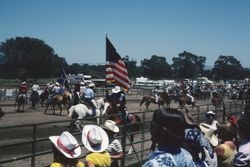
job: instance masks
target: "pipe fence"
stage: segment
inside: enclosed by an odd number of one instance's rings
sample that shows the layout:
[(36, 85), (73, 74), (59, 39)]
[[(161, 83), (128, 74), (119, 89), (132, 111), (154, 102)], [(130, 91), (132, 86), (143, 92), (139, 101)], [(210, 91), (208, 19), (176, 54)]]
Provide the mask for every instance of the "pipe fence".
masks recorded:
[[(0, 127), (0, 165), (5, 166), (14, 166), (13, 164), (20, 162), (26, 162), (27, 166), (35, 167), (38, 166), (48, 166), (52, 161), (52, 155), (51, 144), (47, 137), (54, 135), (60, 135), (64, 131), (70, 131), (77, 139), (81, 143), (81, 132), (78, 130), (71, 129), (72, 122), (77, 120), (66, 120), (64, 121), (53, 121), (42, 123), (31, 124), (10, 126)], [(140, 130), (136, 132), (132, 132), (128, 130), (129, 123), (121, 127), (123, 133), (120, 134), (116, 137), (121, 141), (124, 151), (127, 151), (132, 145), (133, 151), (131, 154), (126, 154), (124, 158), (120, 162), (120, 166), (124, 167), (131, 166), (140, 166), (147, 159), (150, 152), (151, 142), (151, 138), (149, 129), (151, 120), (152, 118), (153, 110), (131, 113), (129, 113), (138, 115), (141, 119), (140, 126)], [(216, 113), (216, 119), (220, 122), (225, 122), (228, 113), (232, 113), (239, 115), (244, 109), (246, 105), (244, 101), (238, 101), (237, 103), (230, 101), (224, 103), (223, 108), (216, 108), (211, 104), (198, 105), (193, 108), (188, 109), (196, 121), (199, 123), (205, 121), (205, 113), (210, 110), (214, 110)], [(93, 124), (93, 118), (86, 118), (79, 120), (86, 124)], [(83, 151), (81, 158), (85, 158), (87, 151), (81, 144)], [(130, 138), (131, 133), (135, 135), (135, 140), (132, 142)], [(100, 117), (100, 122), (103, 123), (107, 116)]]

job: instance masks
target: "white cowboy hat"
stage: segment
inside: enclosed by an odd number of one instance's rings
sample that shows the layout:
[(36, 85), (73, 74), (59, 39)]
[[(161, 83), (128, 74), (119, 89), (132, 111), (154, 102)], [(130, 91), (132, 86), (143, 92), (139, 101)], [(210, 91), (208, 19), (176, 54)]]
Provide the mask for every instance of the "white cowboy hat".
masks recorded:
[(107, 133), (100, 127), (96, 125), (85, 125), (82, 132), (82, 141), (84, 145), (89, 151), (94, 152), (101, 152), (105, 151), (108, 147), (109, 143), (109, 139)]
[(120, 86), (115, 86), (112, 90), (113, 93), (117, 93), (121, 91), (121, 90)]
[(217, 115), (212, 111), (211, 110), (207, 112), (206, 115), (215, 115), (213, 116)]
[(85, 83), (81, 81), (80, 84), (81, 85), (85, 85)]
[(65, 131), (59, 136), (50, 136), (49, 138), (55, 147), (64, 155), (68, 158), (76, 158), (80, 156), (81, 154), (81, 148), (74, 136), (72, 136), (69, 132)]
[(23, 83), (22, 81), (22, 84), (26, 84), (25, 80)]
[(91, 83), (87, 86), (91, 87), (95, 87), (95, 84), (93, 83)]
[(111, 131), (117, 133), (119, 132), (119, 130), (118, 126), (116, 126), (115, 122), (111, 120), (106, 120), (103, 126), (103, 128)]
[(213, 146), (217, 146), (219, 142), (218, 138), (214, 133), (215, 129), (213, 127), (208, 124), (204, 123), (200, 123), (199, 126), (201, 130), (204, 134), (205, 138), (206, 136), (207, 138), (211, 144)]
[(57, 86), (61, 85), (57, 82), (54, 84)]

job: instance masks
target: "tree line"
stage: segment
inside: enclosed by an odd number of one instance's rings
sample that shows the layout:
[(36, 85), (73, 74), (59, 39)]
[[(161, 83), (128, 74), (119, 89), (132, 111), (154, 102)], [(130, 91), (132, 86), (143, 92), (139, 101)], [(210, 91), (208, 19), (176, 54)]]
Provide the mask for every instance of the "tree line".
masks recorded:
[[(13, 38), (7, 39), (5, 42), (1, 42), (0, 49), (0, 78), (18, 78), (22, 79), (33, 78), (39, 78), (60, 77), (62, 67), (66, 73), (75, 74), (81, 73), (92, 76), (94, 78), (105, 78), (105, 65), (93, 65), (73, 63), (74, 64), (68, 64), (64, 58), (57, 55), (52, 47), (51, 47), (42, 40), (29, 37), (17, 37)], [(250, 77), (250, 69), (242, 67), (241, 63), (234, 56), (228, 55), (220, 55), (214, 63), (214, 66), (210, 69), (205, 69), (206, 57), (196, 55), (187, 51), (183, 51), (183, 52), (172, 58), (172, 64), (170, 64), (166, 61), (166, 57), (157, 55), (153, 55), (148, 59), (146, 58), (141, 61), (139, 67), (136, 60), (130, 60), (128, 55), (122, 58), (126, 65), (130, 79), (134, 79), (141, 76), (156, 80), (161, 79), (165, 79), (196, 78), (202, 76), (208, 77), (209, 79), (216, 80), (238, 80)]]

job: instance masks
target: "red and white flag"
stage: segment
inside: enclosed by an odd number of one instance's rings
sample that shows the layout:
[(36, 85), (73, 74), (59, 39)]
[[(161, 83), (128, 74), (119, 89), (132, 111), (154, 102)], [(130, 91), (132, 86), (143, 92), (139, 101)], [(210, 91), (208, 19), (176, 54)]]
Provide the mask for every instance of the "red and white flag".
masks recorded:
[(129, 81), (128, 73), (124, 62), (116, 51), (116, 50), (108, 38), (106, 36), (106, 81), (110, 83), (114, 83), (114, 84), (119, 86), (127, 90), (130, 88)]

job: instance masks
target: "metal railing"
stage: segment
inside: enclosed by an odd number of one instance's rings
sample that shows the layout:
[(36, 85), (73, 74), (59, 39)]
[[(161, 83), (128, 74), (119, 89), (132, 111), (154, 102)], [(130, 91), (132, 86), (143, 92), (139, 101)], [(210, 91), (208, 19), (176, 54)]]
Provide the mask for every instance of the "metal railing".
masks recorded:
[[(54, 135), (59, 135), (65, 130), (69, 131), (81, 142), (81, 132), (72, 130), (70, 126), (73, 120), (66, 120), (64, 121), (53, 121), (42, 123), (31, 124), (0, 127), (0, 164), (7, 164), (18, 161), (28, 159), (30, 158), (30, 166), (35, 167), (37, 163), (37, 158), (40, 156), (47, 156), (51, 155), (52, 151), (50, 147), (50, 142), (48, 139), (49, 136)], [(148, 158), (148, 155), (150, 152), (151, 137), (149, 131), (149, 127), (153, 112), (152, 110), (150, 111), (136, 112), (130, 114), (137, 114), (141, 119), (141, 127), (140, 131), (134, 132), (130, 132), (126, 130), (126, 126), (120, 127), (121, 128), (125, 128), (124, 133), (116, 137), (121, 140), (121, 143), (124, 149), (127, 150), (129, 146), (133, 146), (133, 153), (129, 155), (125, 155), (124, 159), (120, 161), (121, 166), (130, 166), (134, 164), (142, 164), (143, 161)], [(234, 113), (239, 114), (244, 110), (246, 104), (240, 100), (238, 103), (230, 102), (225, 102), (222, 108), (216, 110), (212, 104), (208, 104), (198, 105), (193, 108), (189, 108), (190, 112), (198, 123), (205, 121), (205, 113), (209, 110), (214, 110), (217, 112), (216, 118), (221, 122), (225, 121), (226, 114), (230, 113)], [(85, 118), (81, 120), (86, 124), (93, 123), (92, 118)], [(130, 141), (128, 137), (132, 133), (134, 133), (135, 137), (134, 143)], [(101, 122), (108, 117), (100, 117)], [(86, 155), (86, 151), (84, 151), (82, 157), (83, 159)], [(48, 162), (48, 166), (49, 164), (52, 162)]]

